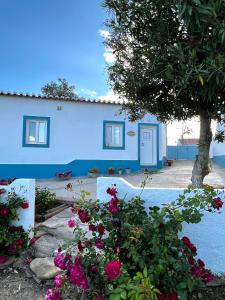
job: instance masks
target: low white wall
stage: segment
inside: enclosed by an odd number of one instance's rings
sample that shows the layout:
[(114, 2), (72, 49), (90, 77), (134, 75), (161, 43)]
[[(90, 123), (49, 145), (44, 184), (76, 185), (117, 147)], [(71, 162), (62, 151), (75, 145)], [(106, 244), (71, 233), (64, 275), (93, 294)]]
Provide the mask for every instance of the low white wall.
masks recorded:
[[(25, 230), (29, 229), (34, 228), (35, 202), (35, 180), (33, 179), (17, 179), (10, 184), (11, 185), (5, 186), (1, 186), (0, 184), (0, 189), (4, 189), (8, 191), (15, 191), (15, 193), (26, 200), (29, 204), (29, 208), (25, 209), (20, 208), (18, 212), (19, 216), (19, 220), (17, 221), (18, 220), (13, 221), (12, 225), (18, 226), (22, 225)], [(4, 196), (3, 199), (4, 201)]]
[[(198, 257), (204, 260), (207, 268), (211, 269), (215, 273), (225, 273), (225, 208), (222, 208), (220, 214), (214, 214), (206, 212), (199, 224), (184, 224), (183, 229), (182, 236), (188, 236), (193, 243), (197, 246), (198, 252)], [(151, 206), (160, 206), (163, 204), (176, 200), (179, 195), (183, 193), (184, 189), (164, 188), (146, 188), (144, 189), (133, 186), (125, 180), (121, 178), (107, 177), (100, 177), (97, 181), (97, 199), (103, 202), (106, 202), (110, 200), (110, 195), (106, 194), (106, 189), (113, 184), (116, 184), (118, 191), (118, 197), (121, 199), (130, 199), (135, 196), (140, 196), (145, 202), (145, 208), (147, 209)], [(224, 199), (225, 195), (224, 191), (217, 191), (223, 194), (219, 195)]]

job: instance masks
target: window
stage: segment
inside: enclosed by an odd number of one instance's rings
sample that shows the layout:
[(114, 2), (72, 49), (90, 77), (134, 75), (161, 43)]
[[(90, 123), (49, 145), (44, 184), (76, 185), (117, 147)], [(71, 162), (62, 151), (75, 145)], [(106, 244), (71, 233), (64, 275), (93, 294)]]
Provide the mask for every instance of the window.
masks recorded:
[(103, 137), (104, 143), (103, 148), (106, 149), (125, 149), (125, 124), (124, 122), (108, 121), (104, 121), (104, 139)]
[(26, 147), (49, 147), (49, 142), (50, 122), (50, 118), (46, 117), (25, 116), (23, 122), (23, 146)]

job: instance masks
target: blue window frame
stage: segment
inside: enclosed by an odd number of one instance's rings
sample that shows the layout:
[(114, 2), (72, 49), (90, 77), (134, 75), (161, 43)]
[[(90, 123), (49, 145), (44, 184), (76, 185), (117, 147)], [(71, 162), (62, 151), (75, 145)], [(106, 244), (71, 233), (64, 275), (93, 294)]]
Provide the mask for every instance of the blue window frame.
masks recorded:
[(124, 150), (125, 148), (125, 122), (117, 121), (103, 121), (103, 149), (107, 149)]
[(50, 143), (50, 118), (48, 117), (32, 116), (24, 116), (23, 119), (23, 147), (39, 147), (48, 148)]

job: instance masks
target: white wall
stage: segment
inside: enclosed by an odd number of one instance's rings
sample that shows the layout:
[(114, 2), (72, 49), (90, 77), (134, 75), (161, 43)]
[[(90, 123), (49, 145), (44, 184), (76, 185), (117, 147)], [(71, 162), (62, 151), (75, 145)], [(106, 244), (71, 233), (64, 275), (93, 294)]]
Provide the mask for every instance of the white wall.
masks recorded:
[[(29, 208), (25, 209), (20, 208), (18, 212), (19, 218), (18, 222), (17, 220), (16, 220), (12, 222), (12, 225), (18, 226), (22, 225), (25, 230), (28, 230), (34, 228), (34, 224), (35, 204), (35, 180), (33, 179), (15, 179), (10, 185), (6, 186), (0, 186), (0, 189), (4, 189), (8, 191), (9, 192), (11, 191), (15, 191), (17, 195), (26, 200), (29, 204)], [(2, 196), (3, 201), (5, 199), (6, 201), (7, 194), (4, 195), (6, 196)]]
[[(124, 113), (121, 116), (119, 113), (120, 105), (85, 103), (77, 103), (61, 101), (4, 96), (0, 96), (0, 111), (1, 115), (0, 122), (1, 131), (4, 136), (0, 143), (0, 164), (57, 164), (66, 164), (76, 159), (93, 160), (91, 159), (112, 160), (116, 159), (123, 160), (138, 160), (138, 127), (137, 123), (129, 123), (127, 118)], [(23, 119), (24, 115), (31, 116), (37, 116), (50, 117), (50, 148), (22, 147)], [(136, 132), (136, 136), (129, 136), (126, 134), (126, 145), (125, 150), (103, 150), (103, 120), (107, 120), (126, 121), (126, 133), (132, 130)], [(158, 123), (155, 117), (147, 114), (141, 122)], [(165, 150), (162, 149), (162, 143), (160, 139), (160, 160)], [(57, 106), (61, 106), (63, 110), (57, 110)], [(160, 123), (160, 134), (162, 134), (161, 125)]]
[[(181, 236), (187, 235), (193, 243), (197, 246), (198, 252), (198, 257), (204, 260), (207, 268), (216, 273), (225, 272), (225, 206), (218, 215), (207, 212), (204, 215), (201, 222), (197, 224), (184, 224), (183, 230)], [(145, 202), (145, 208), (147, 209), (151, 206), (160, 206), (163, 204), (176, 200), (179, 195), (183, 193), (183, 189), (163, 188), (144, 188), (146, 189), (138, 188), (133, 186), (123, 179), (121, 178), (100, 177), (97, 181), (97, 198), (102, 202), (106, 202), (110, 200), (110, 196), (106, 193), (106, 189), (113, 184), (116, 184), (118, 191), (118, 197), (121, 199), (130, 199), (135, 196), (140, 196)], [(219, 191), (223, 194), (220, 195), (224, 200), (225, 196), (225, 191)]]

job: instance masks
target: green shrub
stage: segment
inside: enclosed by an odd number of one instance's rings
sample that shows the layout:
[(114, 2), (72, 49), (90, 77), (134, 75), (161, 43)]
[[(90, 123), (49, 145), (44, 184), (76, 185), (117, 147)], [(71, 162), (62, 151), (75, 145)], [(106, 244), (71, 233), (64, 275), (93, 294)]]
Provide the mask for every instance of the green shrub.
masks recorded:
[(36, 188), (35, 193), (35, 199), (36, 213), (43, 213), (54, 206), (56, 198), (56, 194), (53, 192), (52, 192), (47, 188)]

